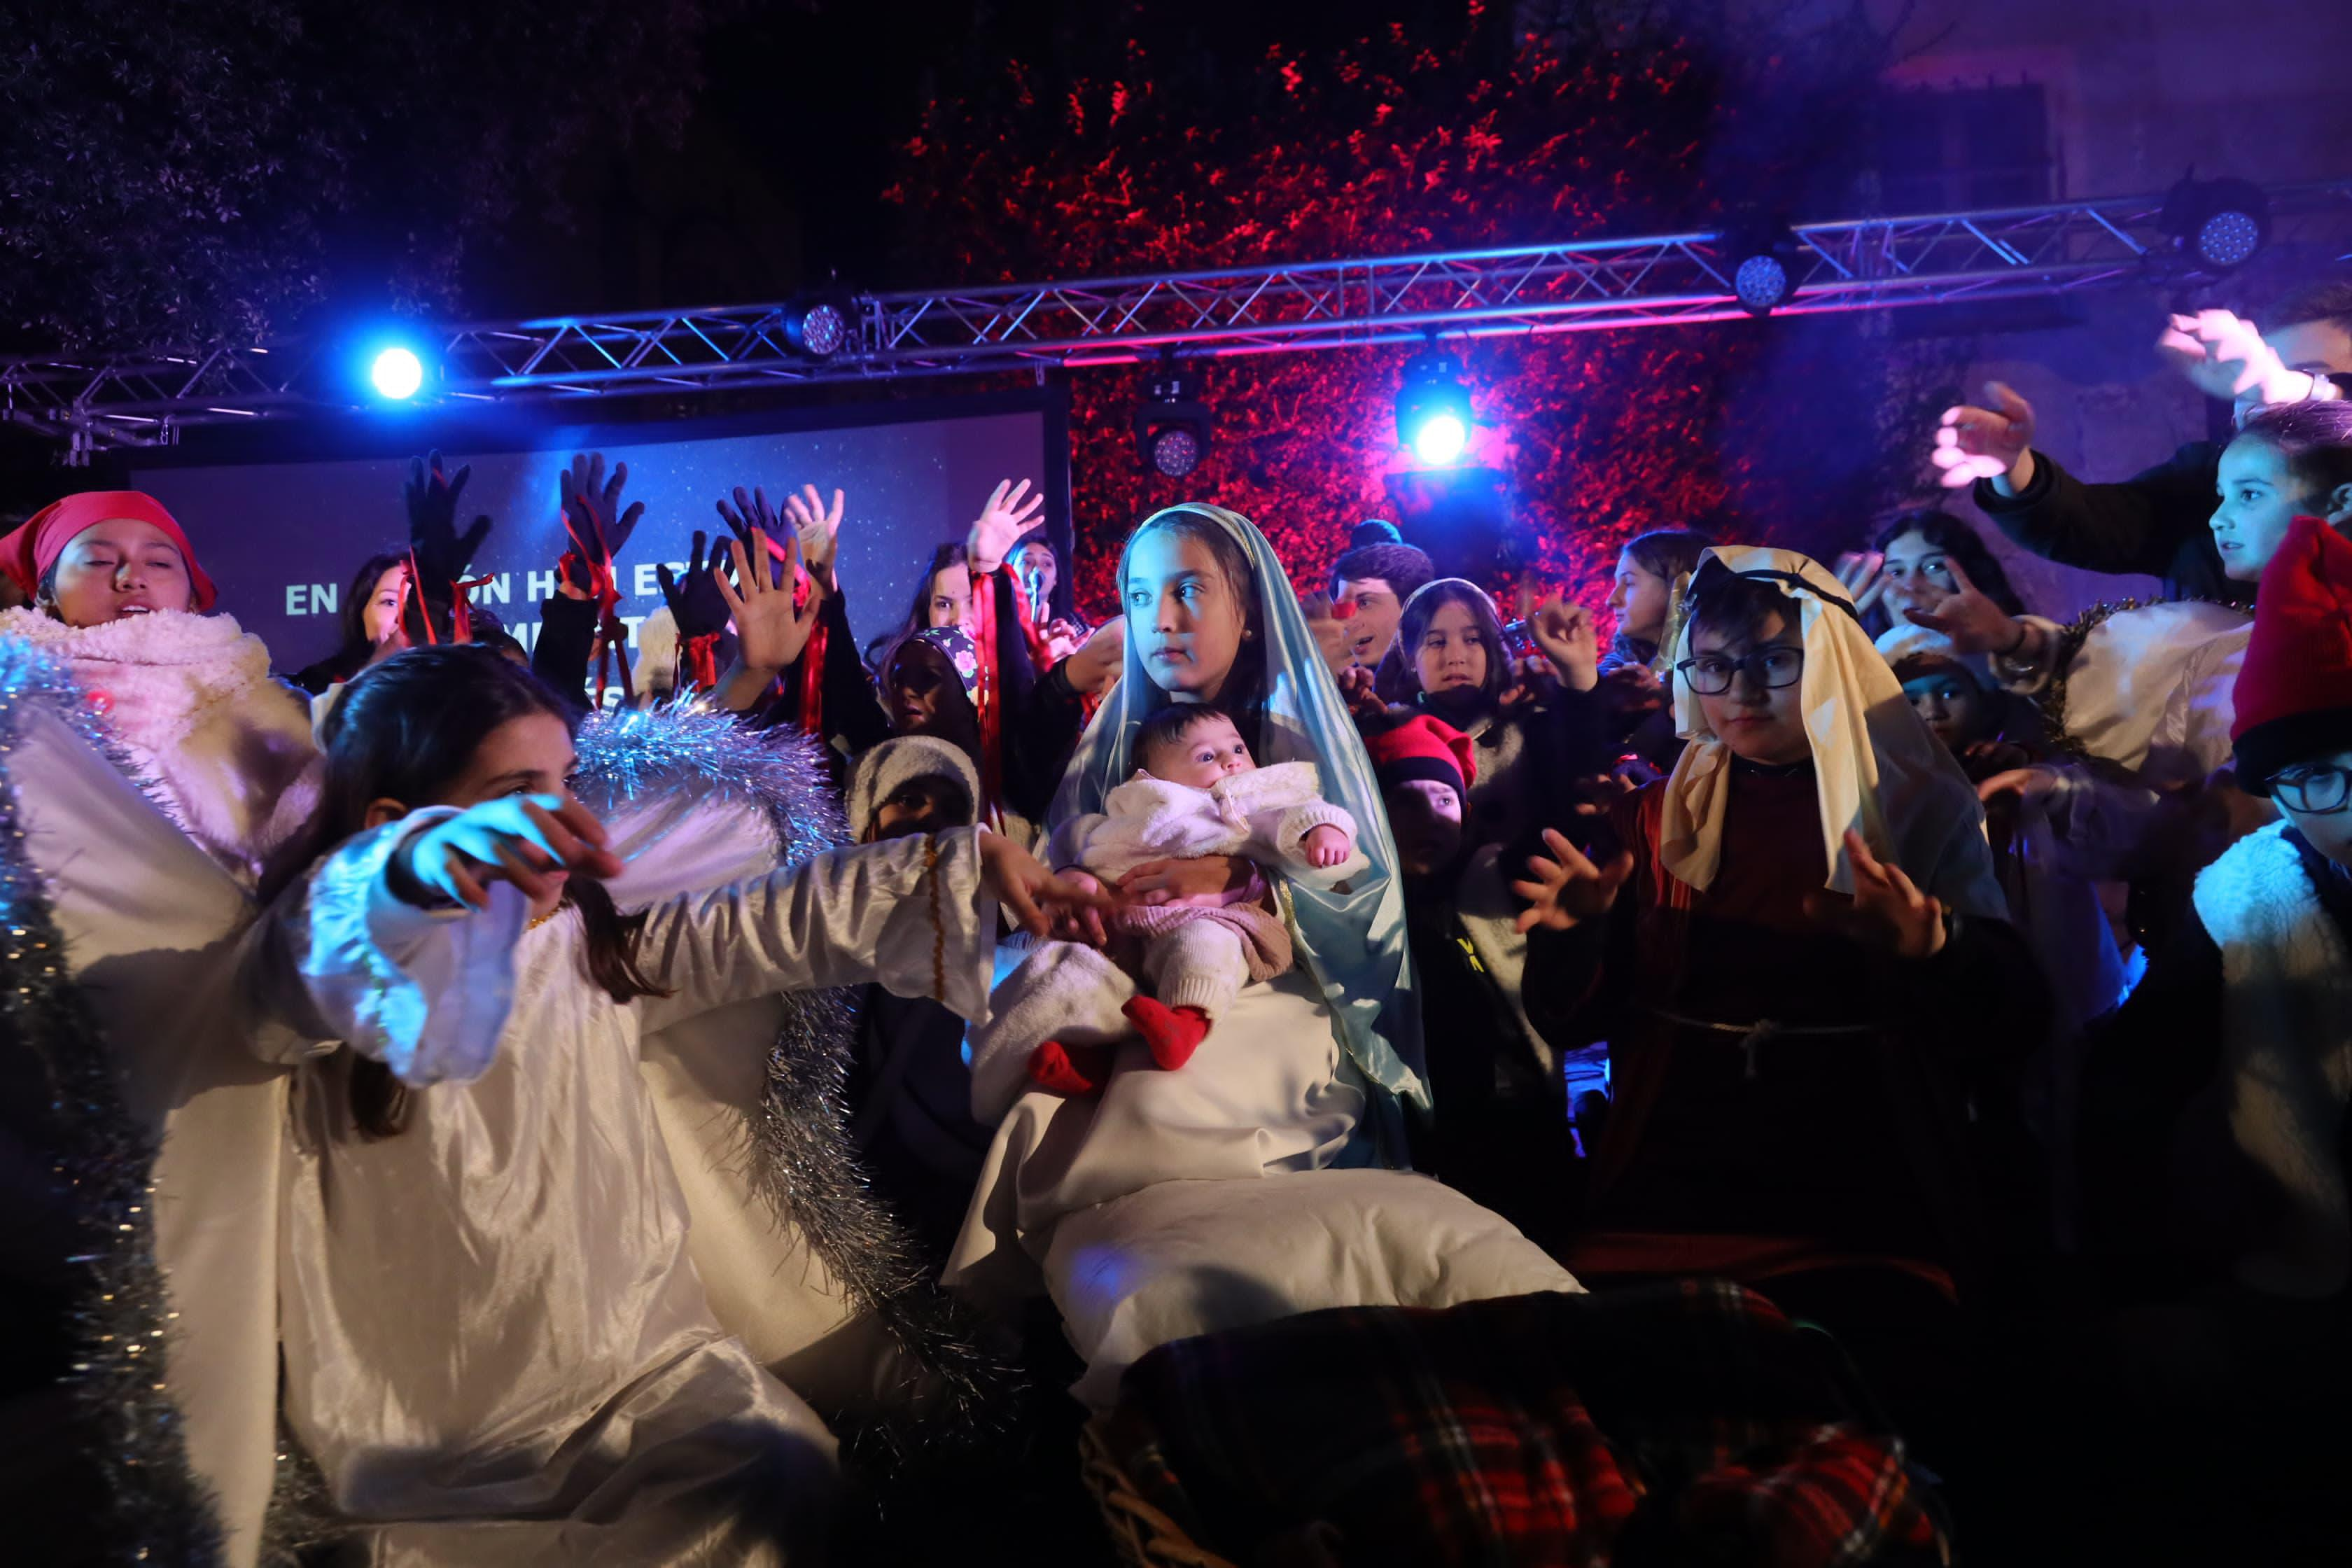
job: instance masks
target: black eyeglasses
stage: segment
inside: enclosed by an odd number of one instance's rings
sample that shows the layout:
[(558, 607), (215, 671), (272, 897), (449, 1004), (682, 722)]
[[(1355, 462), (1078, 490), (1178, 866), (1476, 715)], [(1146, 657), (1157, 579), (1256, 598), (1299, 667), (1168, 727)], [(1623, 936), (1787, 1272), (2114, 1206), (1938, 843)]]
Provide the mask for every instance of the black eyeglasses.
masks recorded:
[(1675, 667), (1696, 694), (1722, 695), (1729, 690), (1736, 677), (1742, 671), (1762, 689), (1784, 689), (1798, 682), (1803, 667), (1803, 649), (1773, 645), (1736, 658), (1717, 654), (1700, 655), (1682, 661)]
[(2291, 810), (2312, 815), (2326, 815), (2343, 812), (2352, 805), (2352, 771), (2336, 764), (2315, 764), (2278, 775), (2273, 781), (2273, 791), (2277, 799)]

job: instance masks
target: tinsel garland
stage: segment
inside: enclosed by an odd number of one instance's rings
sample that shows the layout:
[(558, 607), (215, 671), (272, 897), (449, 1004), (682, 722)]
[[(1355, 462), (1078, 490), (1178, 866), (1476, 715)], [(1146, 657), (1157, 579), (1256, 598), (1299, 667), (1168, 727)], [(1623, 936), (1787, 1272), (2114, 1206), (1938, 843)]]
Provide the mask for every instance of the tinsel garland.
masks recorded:
[[(971, 1311), (937, 1287), (911, 1235), (872, 1190), (852, 1151), (844, 1091), (855, 1020), (847, 992), (787, 994), (784, 1023), (768, 1058), (767, 1087), (747, 1126), (756, 1188), (777, 1213), (796, 1226), (830, 1271), (939, 1384), (939, 1394), (884, 1425), (845, 1432), (852, 1447), (891, 1465), (926, 1451), (967, 1446), (1002, 1427), (1020, 1383), (1017, 1372), (979, 1347)], [(731, 716), (675, 707), (593, 717), (581, 731), (575, 794), (594, 811), (608, 811), (648, 793), (687, 788), (700, 799), (752, 801), (764, 812), (784, 865), (845, 844), (847, 837), (819, 746), (805, 736), (782, 729), (749, 733)]]
[(75, 1351), (67, 1383), (72, 1402), (68, 1429), (48, 1434), (48, 1442), (83, 1455), (98, 1472), (106, 1495), (100, 1513), (73, 1522), (81, 1562), (207, 1564), (221, 1561), (222, 1541), (207, 1492), (189, 1467), (164, 1350), (173, 1313), (155, 1252), (152, 1177), (157, 1142), (131, 1118), (121, 1099), (114, 1058), (68, 968), (46, 881), (30, 860), (11, 773), (26, 724), (37, 712), (51, 713), (142, 787), (148, 788), (65, 670), (20, 640), (0, 637), (0, 1040), (37, 1062), (51, 1092), (45, 1129), (52, 1171), (75, 1212), (84, 1247), (66, 1261), (86, 1273), (86, 1286), (70, 1321)]

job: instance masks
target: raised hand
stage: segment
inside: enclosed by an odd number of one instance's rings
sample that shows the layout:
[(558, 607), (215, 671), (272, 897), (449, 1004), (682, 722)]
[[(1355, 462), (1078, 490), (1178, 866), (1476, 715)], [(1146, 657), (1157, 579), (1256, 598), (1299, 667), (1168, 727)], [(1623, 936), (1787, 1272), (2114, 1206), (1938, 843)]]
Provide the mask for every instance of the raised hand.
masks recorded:
[(1850, 937), (1907, 958), (1923, 959), (1940, 952), (1947, 939), (1944, 905), (1937, 899), (1922, 893), (1898, 866), (1876, 860), (1859, 834), (1849, 828), (1843, 837), (1852, 870), (1854, 890), (1851, 900), (1822, 890), (1807, 895), (1806, 908), (1816, 919), (1843, 930)]
[(722, 557), (714, 550), (705, 553), (709, 537), (699, 530), (693, 533), (687, 574), (682, 580), (674, 578), (667, 563), (656, 563), (656, 571), (663, 598), (675, 621), (681, 645), (694, 637), (724, 631), (730, 616), (729, 598), (717, 581)]
[(1010, 921), (1033, 936), (1044, 938), (1052, 931), (1054, 916), (1101, 910), (1110, 902), (1097, 882), (1090, 887), (1070, 877), (1057, 877), (1020, 845), (999, 834), (983, 830), (978, 835), (982, 884), (997, 900)]
[(619, 875), (623, 862), (606, 847), (607, 835), (599, 819), (576, 799), (549, 795), (502, 797), (476, 805), (409, 837), (395, 858), (394, 888), (407, 901), (427, 904), (451, 900), (479, 910), (488, 907), (488, 884), (506, 880), (534, 903), (552, 897), (560, 887), (557, 871), (601, 879)]
[(1947, 557), (1947, 565), (1956, 588), (1937, 601), (1932, 607), (1908, 606), (1903, 613), (1911, 623), (1944, 635), (1961, 654), (2015, 655), (2030, 637), (2031, 628), (2022, 621), (2011, 616), (1975, 586), (1956, 558)]
[(2172, 314), (2157, 344), (2158, 351), (2206, 395), (2227, 402), (2251, 395), (2257, 405), (2297, 401), (2311, 395), (2315, 383), (2309, 374), (2289, 370), (2252, 323), (2225, 310), (2205, 310), (2189, 315)]
[(602, 453), (575, 454), (568, 469), (559, 471), (559, 496), (563, 511), (578, 539), (591, 548), (601, 549), (608, 561), (619, 555), (645, 510), (644, 502), (633, 503), (622, 511), (620, 504), (628, 472), (625, 463), (615, 464), (608, 482)]
[(822, 502), (817, 487), (804, 484), (799, 496), (787, 495), (784, 503), (786, 517), (797, 535), (800, 551), (809, 574), (828, 593), (835, 591), (835, 566), (845, 501), (844, 492), (836, 487), (828, 507)]
[(1988, 383), (1987, 395), (1992, 408), (1959, 405), (1944, 412), (1930, 459), (1942, 472), (1941, 483), (1948, 489), (1964, 488), (1981, 479), (2005, 480), (2012, 489), (2023, 488), (2032, 478), (2032, 450), (2036, 419), (2031, 404), (2002, 383)]
[(457, 531), (455, 519), (464, 489), (470, 477), (470, 465), (460, 466), (453, 474), (446, 472), (442, 454), (436, 450), (411, 459), (402, 491), (407, 516), (410, 547), (426, 584), (445, 585), (460, 578), (493, 527), (488, 514), (477, 514), (462, 535)]
[(1326, 664), (1335, 675), (1353, 665), (1353, 645), (1343, 617), (1337, 614), (1328, 594), (1316, 593), (1298, 596), (1298, 603), (1301, 613)]
[(785, 535), (782, 581), (777, 583), (768, 573), (752, 571), (750, 561), (769, 557), (769, 537), (754, 528), (748, 551), (744, 540), (730, 542), (736, 580), (744, 585), (739, 593), (723, 573), (712, 574), (736, 627), (740, 665), (769, 677), (797, 663), (821, 617), (824, 591), (813, 583), (803, 605), (794, 605), (800, 544), (795, 535)]
[(1527, 621), (1529, 633), (1566, 687), (1578, 691), (1591, 691), (1598, 683), (1599, 643), (1591, 611), (1561, 595), (1536, 607)]
[[(740, 486), (733, 489), (734, 507), (723, 499), (716, 502), (716, 508), (722, 521), (736, 539), (750, 546), (753, 531), (761, 531), (771, 542), (782, 538), (792, 531), (769, 504), (761, 489), (756, 487), (749, 492)], [(778, 549), (771, 543), (770, 552), (772, 559)]]
[(1884, 553), (1874, 552), (1843, 553), (1836, 562), (1835, 574), (1846, 590), (1857, 614), (1865, 616), (1885, 595), (1886, 582), (1884, 574), (1885, 558)]
[(1032, 496), (1030, 480), (1007, 480), (999, 483), (970, 531), (967, 546), (971, 570), (978, 573), (992, 572), (1000, 567), (1015, 541), (1033, 525), (1045, 506), (1043, 491)]
[(1547, 827), (1542, 836), (1554, 858), (1529, 857), (1527, 862), (1529, 879), (1511, 883), (1511, 891), (1529, 904), (1516, 920), (1517, 930), (1524, 933), (1538, 928), (1561, 931), (1605, 915), (1612, 908), (1619, 892), (1636, 867), (1632, 853), (1623, 850), (1605, 868), (1597, 867), (1559, 832)]

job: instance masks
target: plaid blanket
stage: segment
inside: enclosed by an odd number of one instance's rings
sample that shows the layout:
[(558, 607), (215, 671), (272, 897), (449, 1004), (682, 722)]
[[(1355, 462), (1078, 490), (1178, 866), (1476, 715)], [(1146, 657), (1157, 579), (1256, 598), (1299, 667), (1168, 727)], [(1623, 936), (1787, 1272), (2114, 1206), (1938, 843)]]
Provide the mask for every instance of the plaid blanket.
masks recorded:
[(1472, 1303), (1448, 1310), (1337, 1309), (1160, 1346), (1128, 1371), (1108, 1436), (1142, 1495), (1210, 1546), (1242, 1558), (1278, 1538), (1338, 1537), (1338, 1561), (1352, 1564), (1739, 1563), (1776, 1567), (1948, 1562), (1948, 1540), (1895, 1435), (1872, 1430), (1841, 1390), (1832, 1346), (1796, 1331), (1770, 1302), (1726, 1281), (1690, 1281), (1600, 1295), (1540, 1294)]

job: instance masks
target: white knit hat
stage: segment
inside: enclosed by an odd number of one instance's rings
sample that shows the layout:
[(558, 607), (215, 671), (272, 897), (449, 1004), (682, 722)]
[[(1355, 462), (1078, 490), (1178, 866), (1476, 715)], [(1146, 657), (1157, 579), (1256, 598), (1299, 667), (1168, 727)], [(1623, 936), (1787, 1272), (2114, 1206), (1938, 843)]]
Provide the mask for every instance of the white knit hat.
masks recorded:
[(959, 786), (976, 812), (981, 796), (976, 770), (961, 748), (932, 736), (908, 735), (884, 741), (857, 757), (846, 792), (846, 820), (852, 835), (862, 839), (872, 826), (877, 807), (908, 781), (927, 776), (945, 777)]
[(1946, 634), (1907, 623), (1899, 623), (1875, 639), (1876, 647), (1891, 668), (1915, 657), (1935, 658), (1964, 668), (1984, 691), (1994, 691), (2000, 687), (1987, 656), (1958, 653)]

